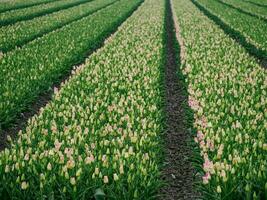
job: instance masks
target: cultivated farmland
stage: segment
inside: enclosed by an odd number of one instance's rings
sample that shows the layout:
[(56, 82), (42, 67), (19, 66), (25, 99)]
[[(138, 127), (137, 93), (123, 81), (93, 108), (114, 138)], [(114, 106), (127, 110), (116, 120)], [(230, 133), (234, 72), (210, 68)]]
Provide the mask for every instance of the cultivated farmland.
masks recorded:
[(111, 199), (117, 200), (178, 199), (267, 199), (267, 0), (76, 0), (6, 0), (0, 3), (0, 199), (75, 199), (79, 200), (92, 199), (98, 200)]

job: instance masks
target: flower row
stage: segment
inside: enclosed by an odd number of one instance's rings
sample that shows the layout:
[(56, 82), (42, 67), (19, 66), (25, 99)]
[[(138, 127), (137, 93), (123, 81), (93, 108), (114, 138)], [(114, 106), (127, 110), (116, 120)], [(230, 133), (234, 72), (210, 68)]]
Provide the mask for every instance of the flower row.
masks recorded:
[(189, 101), (189, 105), (193, 111), (194, 115), (195, 142), (199, 147), (200, 156), (203, 161), (201, 168), (202, 179), (203, 183), (201, 188), (205, 191), (203, 193), (205, 197), (215, 199), (240, 199), (247, 198), (264, 199), (264, 194), (266, 194), (267, 166), (267, 141), (267, 74), (266, 70), (260, 67), (256, 61), (247, 53), (245, 49), (230, 38), (212, 21), (204, 15), (189, 1), (185, 0), (180, 1), (173, 1), (176, 14), (177, 15), (186, 52), (182, 68), (184, 74), (188, 85)]
[(57, 12), (32, 19), (33, 20), (22, 21), (9, 26), (4, 26), (0, 28), (0, 50), (3, 52), (9, 51), (13, 49), (17, 46), (21, 46), (30, 41), (34, 40), (34, 39), (52, 31), (65, 25), (80, 19), (87, 16), (100, 9), (116, 1), (114, 0), (97, 0), (90, 2), (86, 3), (76, 6)]
[(64, 9), (90, 1), (91, 0), (59, 0), (61, 1), (50, 2), (50, 3), (38, 5), (21, 9), (17, 9), (8, 11), (3, 13), (0, 13), (0, 25), (2, 26), (12, 24), (19, 21), (32, 19), (32, 18), (58, 11), (62, 9)]
[[(107, 39), (103, 48), (94, 53), (87, 59), (85, 64), (78, 67), (74, 70), (70, 79), (61, 85), (61, 89), (54, 88), (54, 97), (47, 106), (40, 110), (40, 113), (29, 120), (26, 130), (19, 132), (17, 140), (12, 142), (10, 149), (6, 149), (0, 153), (0, 195), (7, 194), (14, 198), (23, 199), (30, 197), (34, 199), (52, 198), (71, 199), (92, 199), (94, 194), (100, 187), (106, 195), (106, 199), (148, 199), (152, 197), (159, 186), (159, 171), (158, 162), (161, 154), (160, 143), (160, 134), (162, 130), (162, 121), (161, 82), (162, 78), (161, 69), (163, 58), (164, 0), (146, 0), (131, 17), (126, 20), (114, 35)], [(119, 4), (128, 4), (134, 1), (123, 1)]]
[(245, 37), (247, 42), (252, 44), (263, 51), (267, 52), (267, 28), (266, 21), (264, 21), (256, 17), (251, 16), (244, 13), (242, 13), (235, 9), (223, 4), (216, 0), (198, 0), (199, 3), (212, 13), (219, 17), (220, 19), (234, 30), (238, 31), (239, 32)]
[(74, 22), (31, 42), (19, 49), (6, 53), (0, 61), (1, 70), (0, 79), (1, 84), (0, 87), (0, 125), (6, 125), (16, 117), (16, 115), (26, 108), (30, 102), (34, 101), (40, 93), (49, 89), (53, 84), (56, 81), (68, 71), (78, 62), (83, 61), (87, 53), (98, 47), (105, 38), (119, 26), (133, 11), (141, 2), (141, 0), (132, 0), (130, 1), (119, 1), (89, 16)]
[(24, 8), (28, 7), (42, 4), (54, 1), (56, 0), (26, 0), (28, 1), (20, 0), (7, 1), (9, 0), (6, 1), (2, 1), (0, 5), (0, 12), (2, 12), (18, 9)]
[(254, 15), (256, 15), (264, 19), (264, 18), (267, 19), (267, 8), (265, 7), (261, 7), (257, 6), (245, 1), (235, 0), (221, 0), (221, 1), (233, 6), (237, 8), (245, 11)]
[(253, 5), (261, 6), (262, 7), (266, 7), (267, 5), (266, 0), (255, 0), (251, 1), (246, 1), (252, 4)]

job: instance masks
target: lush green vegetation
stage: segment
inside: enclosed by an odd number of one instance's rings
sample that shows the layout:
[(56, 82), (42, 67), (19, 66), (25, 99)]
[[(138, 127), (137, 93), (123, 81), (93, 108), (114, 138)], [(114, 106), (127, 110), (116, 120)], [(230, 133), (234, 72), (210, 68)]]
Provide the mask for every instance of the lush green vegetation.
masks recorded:
[(54, 1), (57, 1), (55, 0), (26, 0), (28, 1), (22, 0), (11, 0), (13, 1), (5, 0), (7, 1), (2, 0), (0, 6), (0, 12), (3, 12), (16, 9), (24, 8), (32, 6), (46, 3)]
[[(101, 188), (106, 194), (108, 199), (151, 199), (159, 185), (159, 175), (158, 161), (160, 153), (160, 134), (162, 130), (161, 91), (161, 73), (163, 49), (164, 15), (164, 1), (146, 0), (144, 4), (122, 25), (116, 33), (105, 42), (105, 46), (89, 57), (84, 64), (75, 69), (71, 78), (63, 84), (59, 92), (55, 87), (55, 93), (51, 102), (29, 121), (28, 126), (25, 131), (19, 132), (18, 139), (12, 143), (11, 147), (0, 153), (0, 195), (7, 194), (14, 198), (25, 199), (30, 197), (34, 199), (52, 198), (61, 199), (92, 199), (96, 189)], [(110, 8), (115, 16), (135, 5), (139, 1), (122, 1)], [(105, 18), (112, 19), (107, 8), (102, 15), (101, 23), (104, 23)], [(116, 9), (119, 13), (114, 13)]]
[(255, 15), (262, 18), (267, 19), (267, 7), (254, 6), (252, 5), (248, 2), (241, 0), (221, 0), (221, 1), (229, 4), (235, 7), (245, 11), (252, 14), (253, 15)]
[[(169, 0), (14, 0), (0, 3), (0, 199), (64, 199), (85, 200), (89, 199), (140, 200), (155, 199), (161, 195), (175, 197), (176, 184), (180, 196), (185, 194), (184, 198), (199, 196), (192, 188), (196, 177), (196, 182), (202, 199), (255, 200), (267, 199), (267, 73), (265, 68), (267, 57), (267, 47), (266, 0), (171, 0), (171, 12)], [(192, 149), (183, 144), (188, 133), (191, 137)], [(43, 98), (50, 101), (43, 107), (38, 107)], [(178, 42), (174, 39), (172, 16)], [(191, 167), (188, 160), (192, 160), (195, 171)], [(178, 64), (177, 75), (173, 69)], [(8, 134), (17, 136), (11, 138)], [(34, 112), (34, 116), (28, 117)]]
[(19, 21), (32, 19), (32, 18), (47, 14), (58, 11), (62, 9), (64, 9), (87, 2), (92, 0), (59, 0), (61, 1), (57, 1), (45, 4), (38, 5), (22, 9), (8, 11), (3, 13), (0, 13), (0, 26), (12, 24)]
[(118, 25), (124, 21), (140, 3), (142, 0), (134, 0), (130, 1), (120, 1), (111, 5), (104, 9), (97, 12), (92, 15), (72, 23), (46, 35), (24, 46), (20, 49), (17, 49), (4, 55), (0, 62), (1, 69), (0, 80), (1, 83), (0, 88), (0, 123), (2, 126), (13, 120), (17, 114), (23, 110), (42, 92), (48, 89), (56, 81), (76, 64), (84, 59), (88, 52), (93, 50), (103, 42), (104, 38), (114, 31)]
[(35, 18), (32, 20), (22, 21), (10, 26), (5, 26), (0, 28), (0, 50), (3, 52), (9, 51), (13, 49), (17, 46), (21, 46), (30, 41), (44, 34), (52, 31), (63, 26), (72, 22), (80, 19), (110, 4), (115, 2), (117, 0), (97, 0), (83, 4), (67, 9), (47, 15), (40, 17)]
[[(187, 78), (189, 97), (188, 102), (194, 113), (195, 142), (199, 145), (200, 156), (199, 161), (199, 171), (202, 175), (203, 182), (200, 187), (205, 199), (262, 199), (266, 198), (267, 161), (266, 157), (267, 145), (266, 141), (267, 123), (267, 74), (265, 69), (261, 68), (253, 58), (247, 54), (244, 48), (237, 44), (234, 40), (230, 38), (213, 22), (199, 11), (190, 1), (184, 0), (173, 1), (180, 26), (186, 54), (182, 69)], [(201, 0), (202, 3), (215, 9), (215, 1), (207, 1)], [(223, 10), (222, 6), (218, 6), (215, 10)]]
[(242, 1), (248, 2), (254, 5), (262, 6), (263, 7), (267, 7), (267, 3), (266, 0), (244, 0)]
[(247, 42), (252, 44), (258, 48), (265, 52), (265, 58), (267, 58), (267, 26), (266, 22), (255, 17), (250, 16), (246, 14), (242, 13), (237, 10), (220, 3), (219, 1), (213, 0), (197, 0), (197, 3), (198, 2), (213, 14), (217, 16), (225, 23), (233, 29), (239, 32), (246, 38)]

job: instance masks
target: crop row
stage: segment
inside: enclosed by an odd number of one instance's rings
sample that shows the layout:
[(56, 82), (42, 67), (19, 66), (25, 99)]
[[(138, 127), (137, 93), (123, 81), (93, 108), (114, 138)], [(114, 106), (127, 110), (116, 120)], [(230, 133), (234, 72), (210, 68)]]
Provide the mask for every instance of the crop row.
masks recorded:
[(61, 1), (57, 1), (45, 4), (39, 5), (17, 10), (13, 10), (2, 13), (0, 13), (0, 26), (2, 26), (16, 23), (16, 22), (24, 20), (29, 20), (39, 16), (47, 14), (78, 5), (82, 3), (85, 3), (92, 0), (59, 0)]
[(267, 7), (267, 3), (266, 0), (243, 0), (250, 3), (256, 5), (264, 7)]
[(57, 1), (55, 0), (26, 0), (28, 1), (20, 0), (13, 0), (11, 1), (2, 1), (0, 5), (0, 12), (3, 12), (17, 9), (29, 7), (31, 6), (38, 5), (54, 1)]
[[(159, 185), (158, 178), (159, 173), (158, 162), (160, 158), (160, 133), (162, 132), (161, 71), (163, 55), (164, 1), (160, 0), (146, 0), (138, 10), (120, 27), (116, 33), (105, 42), (105, 46), (94, 53), (87, 59), (85, 64), (75, 69), (71, 78), (62, 85), (59, 91), (55, 88), (55, 92), (52, 101), (35, 116), (29, 120), (26, 130), (19, 132), (17, 141), (12, 142), (10, 149), (6, 149), (0, 153), (0, 197), (6, 192), (14, 198), (23, 199), (30, 197), (34, 199), (52, 198), (71, 199), (92, 199), (96, 189), (101, 188), (106, 194), (108, 199), (151, 199)], [(124, 4), (128, 8), (131, 1), (121, 1), (120, 5)], [(118, 10), (114, 6), (113, 11)]]
[(257, 6), (254, 6), (247, 2), (242, 0), (220, 0), (223, 2), (233, 6), (237, 8), (238, 9), (244, 10), (244, 11), (249, 13), (253, 15), (255, 15), (266, 20), (267, 20), (267, 6), (266, 8)]
[(219, 17), (222, 21), (233, 29), (245, 36), (247, 42), (252, 44), (258, 48), (265, 52), (265, 59), (267, 56), (267, 33), (266, 35), (267, 30), (267, 26), (265, 21), (259, 19), (240, 12), (235, 9), (229, 7), (215, 0), (210, 1), (208, 0), (197, 0), (202, 6), (213, 14)]
[(31, 42), (19, 49), (6, 53), (0, 61), (1, 70), (0, 79), (1, 84), (0, 87), (0, 123), (2, 126), (6, 124), (16, 117), (16, 115), (26, 108), (28, 104), (34, 100), (40, 93), (47, 90), (56, 81), (76, 64), (83, 60), (86, 55), (100, 45), (104, 38), (114, 31), (118, 25), (124, 21), (141, 2), (141, 0), (130, 0), (128, 1), (119, 1), (89, 16), (74, 22)]
[(267, 146), (266, 140), (267, 124), (267, 73), (265, 69), (261, 68), (253, 58), (247, 53), (245, 49), (230, 38), (213, 22), (200, 12), (190, 1), (184, 0), (174, 1), (175, 12), (178, 18), (185, 49), (185, 59), (182, 67), (183, 73), (186, 77), (188, 88), (189, 97), (188, 102), (194, 114), (194, 127), (195, 141), (199, 146), (200, 155), (196, 160), (202, 160), (198, 169), (202, 177), (203, 182), (200, 187), (205, 199), (262, 199), (266, 198), (267, 162), (266, 156)]
[(80, 19), (87, 16), (87, 15), (91, 14), (99, 9), (111, 4), (117, 0), (96, 0), (91, 2), (90, 2), (77, 6), (57, 12), (30, 20), (26, 21), (19, 22), (13, 25), (1, 27), (0, 30), (0, 51), (5, 52), (12, 50), (17, 46), (21, 46), (30, 41), (45, 34), (72, 22)]

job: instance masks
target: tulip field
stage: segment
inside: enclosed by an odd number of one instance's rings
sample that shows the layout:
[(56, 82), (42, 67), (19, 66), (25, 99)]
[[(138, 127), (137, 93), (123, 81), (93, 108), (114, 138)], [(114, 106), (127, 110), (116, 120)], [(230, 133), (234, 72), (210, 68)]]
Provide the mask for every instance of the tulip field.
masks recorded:
[(70, 0), (62, 0), (54, 2), (53, 2), (43, 5), (44, 4), (31, 7), (18, 10), (12, 10), (7, 12), (3, 15), (1, 15), (0, 20), (0, 25), (5, 25), (12, 24), (19, 21), (32, 19), (32, 18), (47, 14), (63, 9), (67, 8), (86, 2), (88, 2), (88, 0), (74, 0), (76, 1)]
[[(264, 69), (240, 46), (232, 39), (226, 36), (221, 29), (205, 16), (189, 1), (182, 0), (180, 1), (173, 1), (186, 51), (185, 63), (182, 69), (187, 78), (189, 97), (189, 104), (194, 111), (194, 126), (197, 131), (195, 141), (199, 144), (200, 150), (200, 155), (203, 160), (203, 188), (209, 198), (216, 199), (240, 199), (244, 198), (251, 199), (262, 199), (266, 198), (267, 186), (267, 165), (267, 77), (266, 69)], [(200, 0), (199, 2), (211, 5), (208, 1)], [(223, 8), (217, 7), (218, 10)]]
[(22, 0), (15, 0), (11, 1), (7, 0), (1, 2), (0, 11), (1, 12), (13, 10), (21, 8), (24, 8), (36, 5), (40, 5), (46, 3), (54, 1), (55, 0), (30, 0), (26, 1)]
[[(6, 0), (0, 3), (0, 141), (0, 199), (48, 199), (99, 200), (110, 199), (119, 200), (180, 199), (181, 188), (173, 184), (186, 178), (192, 180), (193, 192), (182, 199), (210, 199), (221, 200), (252, 199), (258, 200), (267, 199), (267, 0)], [(164, 86), (167, 81), (171, 85), (180, 85), (186, 92), (175, 90), (176, 96), (186, 95), (186, 102), (181, 103), (186, 115), (180, 123), (189, 129), (178, 133), (187, 136), (186, 148), (167, 143), (165, 137), (171, 138), (166, 128), (180, 112), (173, 110), (173, 114), (166, 110), (166, 96), (172, 96)], [(176, 168), (184, 161), (165, 161), (169, 150), (175, 150), (179, 154), (184, 151), (190, 151), (189, 162), (184, 162), (186, 168), (194, 168), (189, 174), (181, 172)], [(170, 71), (166, 69), (171, 60), (175, 60), (176, 69), (174, 73), (180, 81), (174, 82), (168, 78)], [(167, 175), (175, 181), (165, 180), (162, 175), (167, 163), (173, 167)], [(45, 104), (38, 107), (40, 99), (52, 95)], [(177, 55), (169, 55), (170, 49)]]

